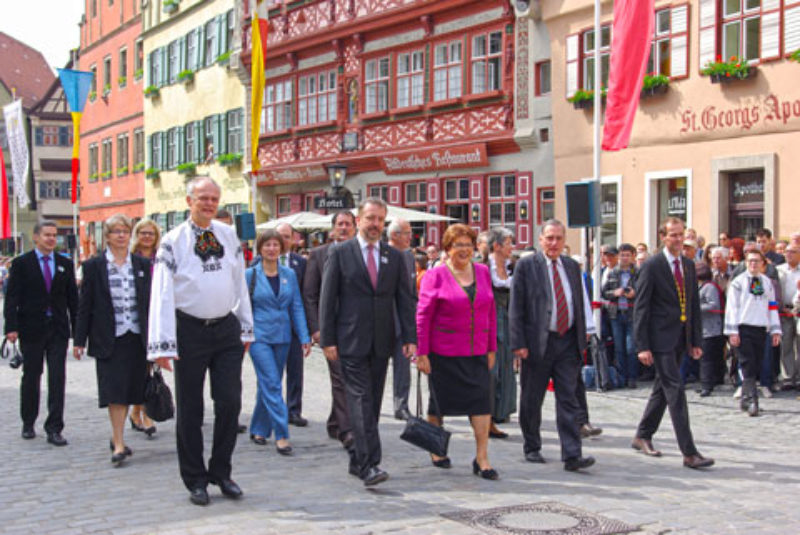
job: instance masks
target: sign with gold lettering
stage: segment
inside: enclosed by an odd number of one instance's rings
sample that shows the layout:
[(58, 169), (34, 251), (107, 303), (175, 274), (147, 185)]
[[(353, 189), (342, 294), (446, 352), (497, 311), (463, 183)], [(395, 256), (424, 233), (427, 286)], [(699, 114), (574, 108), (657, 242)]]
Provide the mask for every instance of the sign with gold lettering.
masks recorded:
[(412, 151), (377, 158), (386, 174), (400, 174), (468, 168), (483, 167), (488, 165), (488, 158), (485, 143)]
[(322, 180), (328, 181), (328, 174), (323, 166), (318, 165), (303, 165), (290, 167), (262, 169), (258, 171), (258, 177), (257, 181), (260, 186), (276, 185), (281, 183)]

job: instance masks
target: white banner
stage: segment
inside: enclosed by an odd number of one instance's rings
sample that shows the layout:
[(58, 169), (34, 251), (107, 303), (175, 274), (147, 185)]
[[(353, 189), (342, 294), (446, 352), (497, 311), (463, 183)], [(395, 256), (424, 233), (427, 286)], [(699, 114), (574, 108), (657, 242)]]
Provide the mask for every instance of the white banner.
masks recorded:
[(19, 207), (25, 207), (31, 202), (26, 192), (29, 167), (29, 153), (26, 138), (22, 110), (22, 100), (17, 100), (3, 108), (13, 175), (13, 188)]

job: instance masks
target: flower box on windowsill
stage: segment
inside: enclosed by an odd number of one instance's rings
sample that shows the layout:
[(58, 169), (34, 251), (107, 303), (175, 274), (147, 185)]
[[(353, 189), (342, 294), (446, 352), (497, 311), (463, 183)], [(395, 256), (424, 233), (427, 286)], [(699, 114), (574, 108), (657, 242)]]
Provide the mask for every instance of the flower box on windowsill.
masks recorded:
[(194, 71), (189, 69), (180, 72), (177, 77), (178, 81), (186, 85), (191, 85), (194, 81)]
[(712, 84), (726, 84), (746, 80), (752, 78), (756, 75), (757, 71), (756, 67), (750, 66), (745, 73), (741, 73), (733, 76), (731, 73), (718, 73), (709, 75)]
[(96, 91), (90, 91), (88, 94), (88, 98), (90, 102), (94, 102), (96, 100), (97, 96), (97, 95)]
[(163, 9), (164, 13), (170, 14), (176, 12), (179, 7), (179, 0), (164, 0), (163, 5)]
[(228, 51), (221, 54), (216, 58), (216, 62), (220, 65), (228, 65), (230, 58), (231, 53), (232, 52)]
[(108, 171), (100, 173), (100, 178), (105, 181), (105, 180), (109, 180), (112, 176), (112, 172), (111, 171)]
[(185, 175), (188, 177), (193, 177), (196, 173), (196, 164), (191, 162), (180, 164), (176, 168), (178, 173)]
[(143, 163), (139, 163), (133, 166), (133, 172), (135, 173), (143, 171), (145, 168), (145, 164)]
[(155, 179), (159, 178), (160, 174), (160, 170), (151, 167), (146, 170), (146, 178), (151, 179)]
[(159, 97), (159, 88), (153, 85), (151, 85), (144, 89), (144, 97), (147, 98), (152, 98), (154, 99)]
[(116, 176), (119, 177), (124, 176), (128, 174), (128, 166), (124, 166), (119, 168), (116, 171)]
[(239, 153), (230, 153), (226, 154), (220, 154), (217, 159), (218, 163), (223, 167), (237, 167), (241, 165), (243, 158), (243, 154)]
[[(573, 104), (574, 109), (581, 110), (592, 109), (594, 105), (594, 90), (583, 90), (579, 89), (573, 94), (574, 95), (567, 100)], [(604, 103), (607, 90), (603, 87), (601, 94), (601, 99)]]
[(139, 68), (141, 69), (137, 69), (134, 73), (134, 80), (136, 81), (140, 80), (143, 76), (143, 69)]
[(657, 85), (649, 88), (642, 89), (640, 96), (641, 99), (643, 99), (665, 94), (668, 91), (669, 87), (668, 85)]

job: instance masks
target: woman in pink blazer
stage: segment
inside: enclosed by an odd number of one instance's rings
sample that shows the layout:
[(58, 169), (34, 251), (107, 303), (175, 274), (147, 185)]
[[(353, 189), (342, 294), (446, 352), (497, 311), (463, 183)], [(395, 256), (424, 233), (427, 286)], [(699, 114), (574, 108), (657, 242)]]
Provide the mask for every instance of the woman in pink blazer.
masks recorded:
[[(428, 422), (442, 426), (444, 416), (469, 416), (476, 440), (476, 456), (472, 464), (474, 474), (487, 479), (498, 479), (498, 474), (491, 466), (488, 459), (488, 443), (490, 423), (490, 370), (494, 363), (496, 347), (496, 314), (490, 274), (486, 265), (472, 263), (477, 235), (471, 228), (460, 223), (449, 226), (443, 237), (442, 245), (447, 254), (447, 260), (426, 273), (422, 280), (417, 308), (418, 368), (429, 376), (431, 395), (428, 410)], [(451, 468), (450, 458), (432, 456), (433, 465), (440, 468)]]

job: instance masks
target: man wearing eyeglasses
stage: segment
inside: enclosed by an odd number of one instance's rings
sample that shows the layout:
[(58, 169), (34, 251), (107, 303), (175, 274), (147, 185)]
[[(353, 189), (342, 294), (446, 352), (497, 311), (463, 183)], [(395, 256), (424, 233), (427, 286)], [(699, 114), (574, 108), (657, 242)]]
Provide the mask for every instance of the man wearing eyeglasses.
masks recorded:
[[(393, 372), (393, 389), (394, 415), (396, 419), (407, 420), (410, 415), (408, 404), (408, 398), (410, 387), (410, 360), (405, 357), (402, 352), (403, 342), (400, 336), (400, 323), (395, 305), (395, 330), (397, 334), (392, 356)], [(409, 222), (400, 218), (396, 218), (388, 226), (389, 245), (400, 251), (402, 258), (406, 265), (411, 293), (416, 296), (416, 281), (415, 258), (410, 248), (412, 232)]]
[(781, 344), (781, 372), (784, 389), (795, 389), (800, 381), (800, 336), (798, 336), (796, 318), (794, 314), (795, 307), (794, 303), (798, 301), (798, 286), (800, 282), (800, 244), (791, 243), (787, 246), (785, 253), (786, 263), (777, 266), (782, 290), (782, 297), (780, 321), (783, 334)]

